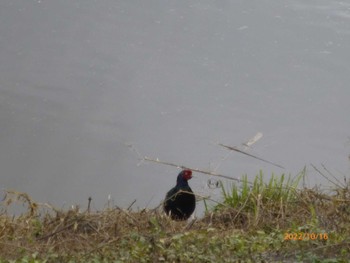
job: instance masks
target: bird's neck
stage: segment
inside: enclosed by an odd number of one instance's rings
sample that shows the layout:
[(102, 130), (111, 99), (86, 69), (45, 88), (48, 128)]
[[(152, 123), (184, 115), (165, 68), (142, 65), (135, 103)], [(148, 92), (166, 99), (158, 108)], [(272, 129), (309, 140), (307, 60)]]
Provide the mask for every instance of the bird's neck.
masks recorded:
[(179, 176), (176, 181), (176, 186), (180, 187), (184, 187), (188, 186), (188, 184), (187, 180), (186, 180), (180, 176)]
[(178, 180), (177, 182), (177, 186), (180, 187), (188, 187), (189, 186), (188, 181), (181, 179), (183, 180)]

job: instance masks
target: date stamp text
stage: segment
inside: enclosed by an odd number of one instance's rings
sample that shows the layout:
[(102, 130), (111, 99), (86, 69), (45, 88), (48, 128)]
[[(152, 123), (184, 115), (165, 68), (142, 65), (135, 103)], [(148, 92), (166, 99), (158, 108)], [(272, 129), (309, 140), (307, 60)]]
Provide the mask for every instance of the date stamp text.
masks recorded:
[(306, 232), (288, 232), (284, 233), (284, 240), (326, 240), (329, 238), (328, 233), (324, 233)]

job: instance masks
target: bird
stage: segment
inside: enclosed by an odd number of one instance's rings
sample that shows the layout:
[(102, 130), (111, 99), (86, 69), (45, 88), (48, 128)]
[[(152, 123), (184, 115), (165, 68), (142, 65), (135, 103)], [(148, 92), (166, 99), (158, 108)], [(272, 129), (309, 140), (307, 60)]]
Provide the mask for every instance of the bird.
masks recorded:
[(164, 210), (167, 215), (172, 219), (177, 221), (186, 220), (191, 216), (195, 209), (196, 203), (196, 199), (194, 194), (187, 181), (192, 178), (192, 171), (188, 169), (184, 169), (178, 174), (176, 186), (169, 190), (166, 195), (163, 205)]

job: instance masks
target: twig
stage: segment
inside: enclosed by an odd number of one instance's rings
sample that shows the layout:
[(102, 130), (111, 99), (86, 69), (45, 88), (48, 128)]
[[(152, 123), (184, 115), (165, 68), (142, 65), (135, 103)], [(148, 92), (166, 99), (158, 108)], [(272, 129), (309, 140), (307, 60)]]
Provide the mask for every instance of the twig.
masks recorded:
[[(243, 180), (236, 178), (228, 176), (215, 173), (214, 172), (206, 171), (196, 168), (192, 168), (185, 166), (163, 161), (158, 160), (160, 159), (155, 159), (149, 158), (145, 156), (143, 159), (143, 160), (153, 162), (162, 164), (179, 168), (184, 169), (189, 169), (193, 171), (208, 175), (220, 177), (235, 181), (242, 182)], [(248, 182), (249, 184), (253, 184), (254, 183)]]
[(191, 228), (192, 228), (192, 227), (197, 220), (197, 218), (195, 218), (189, 222), (185, 227), (185, 228), (182, 230), (187, 231)]
[(89, 215), (90, 213), (90, 207), (92, 199), (92, 197), (89, 197), (88, 200), (88, 206), (87, 211)]
[(338, 184), (331, 180), (325, 175), (315, 166), (311, 163), (310, 165), (323, 177), (328, 181), (335, 185), (336, 186), (340, 187), (340, 188), (342, 187), (338, 185)]
[(138, 222), (139, 224), (138, 220), (128, 213), (129, 211), (127, 212), (120, 208), (121, 207), (116, 206), (117, 209), (126, 215), (130, 218), (131, 218), (134, 223), (134, 225), (138, 226)]
[(262, 161), (273, 165), (280, 168), (284, 169), (286, 168), (282, 166), (273, 162), (263, 159), (257, 156), (253, 155), (241, 150), (234, 146), (229, 146), (219, 143), (218, 145), (226, 148), (230, 150), (232, 150), (246, 155)]
[(345, 187), (332, 173), (326, 168), (324, 164), (321, 164), (321, 165), (325, 171), (333, 177), (339, 184), (339, 185), (337, 184), (336, 186), (340, 188), (344, 188)]
[(254, 144), (263, 137), (263, 134), (261, 132), (257, 132), (257, 134), (246, 142), (241, 145), (245, 146), (245, 150), (247, 150), (250, 146)]
[[(244, 151), (248, 150), (254, 144), (262, 138), (263, 134), (261, 132), (257, 132), (255, 136), (251, 138), (247, 141), (241, 144), (243, 145)], [(213, 170), (213, 171), (217, 171), (217, 170), (221, 165), (232, 153), (232, 151), (229, 151), (220, 161)], [(214, 144), (216, 145), (219, 143), (215, 142)]]
[(75, 223), (81, 220), (82, 219), (77, 219), (77, 220), (60, 229), (57, 230), (52, 233), (46, 235), (42, 237), (37, 238), (37, 240), (41, 240), (46, 239), (55, 235), (65, 230), (70, 228), (70, 227), (74, 226)]
[(136, 199), (128, 206), (127, 210), (130, 211), (131, 209), (131, 208), (136, 201)]

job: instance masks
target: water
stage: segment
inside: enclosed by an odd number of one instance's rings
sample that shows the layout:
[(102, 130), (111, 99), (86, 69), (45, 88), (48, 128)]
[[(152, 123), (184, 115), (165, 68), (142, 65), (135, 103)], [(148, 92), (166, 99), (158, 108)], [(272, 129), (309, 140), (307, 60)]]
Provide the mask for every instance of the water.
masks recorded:
[[(323, 164), (341, 180), (349, 174), (350, 128), (349, 118), (350, 80), (350, 4), (340, 1), (274, 1), (270, 0), (248, 1), (95, 1), (91, 0), (47, 1), (8, 0), (0, 2), (0, 146), (1, 188), (27, 192), (37, 201), (51, 203), (59, 207), (67, 207), (74, 203), (86, 206), (88, 197), (92, 196), (94, 209), (102, 209), (110, 197), (117, 206), (126, 207), (136, 198), (135, 207), (153, 207), (160, 203), (165, 194), (175, 183), (178, 170), (174, 167), (139, 161), (145, 156), (195, 168), (211, 170), (237, 178), (246, 173), (252, 178), (261, 168), (266, 175), (285, 173), (295, 175), (306, 165), (308, 169), (308, 184), (330, 186), (328, 182), (309, 166)], [(284, 170), (238, 153), (232, 153), (223, 161), (228, 152), (216, 144), (220, 143), (237, 146), (254, 136), (258, 132), (265, 134), (249, 152), (284, 166)], [(208, 176), (197, 173), (190, 184), (197, 193), (219, 197), (205, 186)]]

